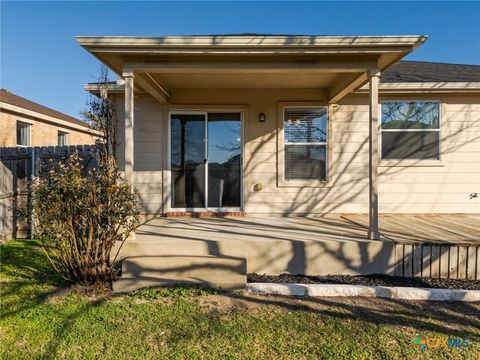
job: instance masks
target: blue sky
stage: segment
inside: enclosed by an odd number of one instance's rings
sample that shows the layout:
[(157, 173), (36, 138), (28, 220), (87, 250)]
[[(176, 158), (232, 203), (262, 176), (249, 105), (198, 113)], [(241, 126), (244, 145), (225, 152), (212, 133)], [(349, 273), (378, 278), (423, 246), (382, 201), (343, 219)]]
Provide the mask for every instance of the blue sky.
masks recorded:
[(173, 35), (257, 32), (262, 33), (336, 35), (386, 35), (425, 34), (431, 36), (427, 42), (407, 58), (411, 60), (418, 60), (457, 63), (480, 64), (480, 2), (275, 2), (11, 2), (1, 1), (1, 44), (0, 85), (17, 94), (76, 117), (85, 104), (86, 96), (81, 86), (86, 82), (95, 81), (99, 66), (99, 62), (79, 46), (74, 39), (74, 35)]

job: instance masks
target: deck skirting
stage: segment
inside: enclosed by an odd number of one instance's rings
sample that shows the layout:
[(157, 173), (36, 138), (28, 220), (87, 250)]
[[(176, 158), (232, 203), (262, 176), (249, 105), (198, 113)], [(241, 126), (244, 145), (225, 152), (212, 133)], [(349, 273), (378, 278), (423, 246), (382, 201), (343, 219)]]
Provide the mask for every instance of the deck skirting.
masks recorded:
[(461, 279), (480, 280), (480, 246), (468, 244), (467, 245), (447, 244), (406, 244), (397, 242), (395, 245), (395, 265), (394, 272), (395, 276)]

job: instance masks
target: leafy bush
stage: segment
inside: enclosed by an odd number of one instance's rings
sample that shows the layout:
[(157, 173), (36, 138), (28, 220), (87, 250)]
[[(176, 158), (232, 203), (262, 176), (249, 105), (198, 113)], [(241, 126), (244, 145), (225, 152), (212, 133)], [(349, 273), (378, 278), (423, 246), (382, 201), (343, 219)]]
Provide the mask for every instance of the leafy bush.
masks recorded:
[(34, 186), (34, 195), (32, 203), (36, 234), (41, 241), (48, 257), (54, 267), (65, 279), (83, 284), (110, 281), (115, 277), (115, 264), (117, 252), (112, 257), (112, 251), (115, 247), (119, 250), (122, 244), (138, 224), (138, 202), (129, 185), (120, 177), (119, 173), (104, 153), (98, 163), (89, 170), (77, 155), (73, 155), (63, 164), (59, 164), (50, 170), (49, 176), (39, 179)]

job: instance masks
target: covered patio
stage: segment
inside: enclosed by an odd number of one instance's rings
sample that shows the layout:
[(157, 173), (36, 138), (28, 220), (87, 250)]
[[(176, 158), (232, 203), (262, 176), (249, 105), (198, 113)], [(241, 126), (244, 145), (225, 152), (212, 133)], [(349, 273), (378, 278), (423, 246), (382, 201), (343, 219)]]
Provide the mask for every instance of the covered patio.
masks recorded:
[[(283, 146), (278, 146), (276, 177), (275, 181), (254, 173), (256, 164), (263, 162), (257, 148), (259, 142), (271, 141), (272, 135), (254, 123), (265, 121), (265, 113), (270, 113), (270, 119), (275, 109), (271, 106), (282, 100), (290, 100), (292, 106), (305, 106), (309, 103), (327, 107), (336, 105), (346, 96), (363, 85), (368, 85), (368, 197), (363, 204), (368, 211), (368, 239), (380, 239), (378, 224), (378, 181), (379, 149), (377, 136), (379, 117), (379, 80), (381, 72), (398, 61), (425, 42), (427, 36), (296, 36), (240, 34), (236, 35), (149, 37), (98, 37), (78, 36), (77, 42), (123, 78), (124, 106), (124, 124), (122, 162), (125, 177), (140, 193), (145, 192), (145, 197), (150, 196), (150, 183), (137, 172), (137, 145), (150, 140), (136, 138), (134, 128), (136, 112), (136, 93), (147, 93), (165, 109), (161, 116), (168, 118), (173, 111), (198, 111), (239, 109), (239, 105), (253, 100), (244, 100), (250, 93), (255, 99), (269, 94), (272, 99), (265, 100), (260, 110), (248, 105), (242, 108), (243, 125), (241, 186), (239, 190), (242, 194), (236, 207), (247, 213), (266, 211), (252, 201), (249, 209), (249, 198), (261, 198), (262, 185), (254, 183), (266, 182), (277, 187), (307, 187), (328, 188), (327, 179), (312, 181), (286, 181), (282, 173), (284, 157)], [(161, 198), (161, 208), (147, 209), (148, 213), (166, 214), (178, 211), (173, 204), (175, 188), (171, 154), (167, 144), (163, 147), (162, 179)], [(184, 206), (183, 212), (209, 210), (207, 193), (210, 185), (207, 174), (199, 206)], [(325, 159), (325, 163), (333, 163), (328, 170), (330, 179), (341, 177), (340, 162)], [(343, 144), (332, 142), (331, 153), (344, 153)], [(283, 144), (282, 131), (278, 131), (283, 125), (278, 116), (277, 143)], [(201, 168), (203, 162), (208, 171), (208, 156), (196, 165)], [(212, 98), (221, 99), (224, 103), (212, 104)]]

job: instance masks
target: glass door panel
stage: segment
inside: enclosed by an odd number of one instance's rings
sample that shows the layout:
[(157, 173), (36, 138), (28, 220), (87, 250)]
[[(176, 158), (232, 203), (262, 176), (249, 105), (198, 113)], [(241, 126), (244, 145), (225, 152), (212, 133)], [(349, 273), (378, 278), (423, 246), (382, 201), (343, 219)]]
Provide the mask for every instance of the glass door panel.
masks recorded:
[(208, 171), (207, 176), (208, 192), (208, 207), (213, 208), (227, 208), (229, 207), (240, 208), (241, 204), (241, 167), (242, 161), (241, 120), (240, 113), (208, 113), (208, 126), (207, 130), (208, 138)]
[(171, 170), (172, 208), (206, 208), (206, 203), (205, 179), (206, 169), (205, 130), (206, 119), (204, 114), (172, 114), (170, 134), (171, 138)]

